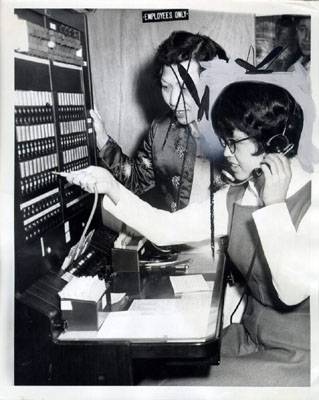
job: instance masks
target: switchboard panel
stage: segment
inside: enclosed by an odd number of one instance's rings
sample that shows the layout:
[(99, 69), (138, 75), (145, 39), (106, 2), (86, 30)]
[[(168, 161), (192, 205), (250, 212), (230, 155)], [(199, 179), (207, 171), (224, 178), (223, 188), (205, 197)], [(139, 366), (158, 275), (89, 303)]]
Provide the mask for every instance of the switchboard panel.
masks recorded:
[(71, 246), (78, 241), (92, 204), (92, 197), (77, 186), (71, 185), (54, 173), (81, 169), (95, 163), (95, 153), (93, 133), (89, 112), (92, 102), (90, 87), (89, 61), (86, 53), (87, 45), (84, 15), (70, 14), (70, 25), (55, 19), (52, 12), (29, 10), (16, 10), (21, 36), (26, 39), (15, 50), (15, 227), (16, 261), (16, 291), (21, 292), (48, 270), (60, 267)]

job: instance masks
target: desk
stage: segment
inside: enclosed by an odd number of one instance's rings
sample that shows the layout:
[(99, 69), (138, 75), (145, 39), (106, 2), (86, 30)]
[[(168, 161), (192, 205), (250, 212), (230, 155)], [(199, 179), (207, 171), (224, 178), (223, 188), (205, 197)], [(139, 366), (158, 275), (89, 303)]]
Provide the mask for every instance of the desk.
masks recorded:
[[(145, 314), (141, 317), (141, 313), (132, 314), (132, 308), (136, 304), (140, 312), (151, 301), (152, 306), (157, 300), (159, 305), (164, 305), (164, 313), (171, 309), (176, 311), (176, 305), (192, 304), (193, 300), (204, 306), (209, 298), (205, 325), (204, 329), (189, 330), (185, 338), (178, 330), (179, 323), (174, 327), (167, 325), (168, 333), (152, 335), (156, 332), (151, 326), (148, 332), (135, 326), (130, 330), (130, 324), (127, 329), (119, 333), (116, 329), (110, 335), (104, 324), (99, 331), (66, 331), (54, 339), (52, 348), (53, 362), (53, 383), (60, 384), (99, 385), (130, 385), (135, 383), (135, 366), (149, 360), (165, 360), (184, 363), (200, 363), (219, 364), (220, 335), (222, 324), (222, 318), (225, 281), (224, 276), (225, 260), (224, 251), (217, 250), (213, 261), (211, 255), (209, 260), (202, 252), (199, 253), (193, 249), (182, 250), (179, 256), (182, 260), (186, 255), (190, 260), (190, 268), (183, 277), (196, 276), (204, 277), (206, 282), (211, 282), (206, 291), (193, 292), (185, 295), (175, 295), (172, 285), (172, 274), (164, 271), (152, 271), (144, 274), (142, 281), (142, 289), (140, 295), (131, 299), (128, 314), (129, 321), (133, 321), (136, 316), (137, 326), (144, 321)], [(196, 323), (196, 311), (199, 319), (199, 308), (189, 307), (188, 317)], [(168, 315), (169, 322), (180, 321), (186, 314), (178, 311), (173, 317)], [(147, 316), (150, 322), (158, 320), (156, 315), (152, 314)], [(111, 312), (103, 324), (108, 323), (108, 318), (114, 318)], [(120, 315), (121, 324), (124, 320)], [(100, 333), (104, 329), (105, 335)], [(212, 285), (214, 290), (209, 290)], [(159, 329), (164, 328), (159, 324)]]

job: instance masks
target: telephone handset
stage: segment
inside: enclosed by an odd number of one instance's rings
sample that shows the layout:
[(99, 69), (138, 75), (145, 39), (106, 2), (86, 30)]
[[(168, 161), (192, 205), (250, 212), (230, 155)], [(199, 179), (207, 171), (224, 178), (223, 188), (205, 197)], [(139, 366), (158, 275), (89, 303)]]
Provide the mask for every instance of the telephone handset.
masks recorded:
[(237, 180), (228, 170), (224, 169), (221, 170), (221, 178), (224, 182), (233, 186), (240, 185), (247, 182), (248, 180), (252, 179), (256, 179), (262, 175), (263, 173), (261, 168), (255, 168), (253, 170), (248, 178), (244, 180)]
[[(268, 140), (264, 145), (266, 154), (273, 153), (280, 153), (284, 155), (288, 154), (294, 147), (294, 144), (290, 143), (287, 137), (284, 133), (275, 135)], [(224, 167), (221, 172), (221, 177), (224, 182), (229, 184), (233, 186), (240, 185), (247, 182), (251, 179), (255, 179), (261, 176), (263, 173), (261, 168), (257, 168), (253, 169), (249, 177), (243, 180), (237, 180), (227, 168), (228, 167)]]

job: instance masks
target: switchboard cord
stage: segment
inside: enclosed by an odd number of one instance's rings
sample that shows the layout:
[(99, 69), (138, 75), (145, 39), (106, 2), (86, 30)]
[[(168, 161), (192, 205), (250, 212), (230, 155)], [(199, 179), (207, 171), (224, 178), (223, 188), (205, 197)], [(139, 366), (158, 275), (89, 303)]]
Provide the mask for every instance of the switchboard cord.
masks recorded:
[[(94, 186), (94, 200), (92, 208), (90, 214), (83, 231), (80, 238), (74, 250), (71, 255), (70, 260), (67, 265), (71, 265), (73, 261), (77, 258), (79, 254), (82, 250), (85, 242), (85, 238), (88, 230), (91, 223), (97, 207), (98, 199), (98, 192), (97, 187), (95, 182)], [(66, 172), (60, 172), (54, 171), (53, 174), (61, 176), (65, 178), (67, 177), (68, 173)]]
[(82, 250), (83, 243), (85, 242), (85, 238), (88, 230), (91, 223), (96, 210), (97, 205), (98, 201), (98, 193), (96, 184), (94, 184), (94, 200), (92, 208), (90, 214), (83, 231), (80, 239), (76, 246), (76, 247), (71, 260), (71, 263), (77, 258), (79, 254)]

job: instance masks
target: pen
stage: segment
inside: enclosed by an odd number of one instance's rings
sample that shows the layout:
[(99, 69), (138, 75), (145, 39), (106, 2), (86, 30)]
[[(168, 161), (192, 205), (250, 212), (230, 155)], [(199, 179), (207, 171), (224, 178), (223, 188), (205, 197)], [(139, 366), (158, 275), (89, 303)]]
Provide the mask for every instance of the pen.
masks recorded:
[(188, 270), (189, 266), (188, 264), (180, 264), (178, 265), (159, 265), (145, 266), (145, 269), (148, 271), (164, 271), (181, 272), (185, 272)]
[(186, 260), (175, 261), (177, 260), (172, 261), (152, 262), (142, 262), (141, 265), (143, 265), (146, 267), (169, 267), (169, 266), (173, 267), (181, 265), (184, 265), (190, 261), (190, 259), (184, 259)]

